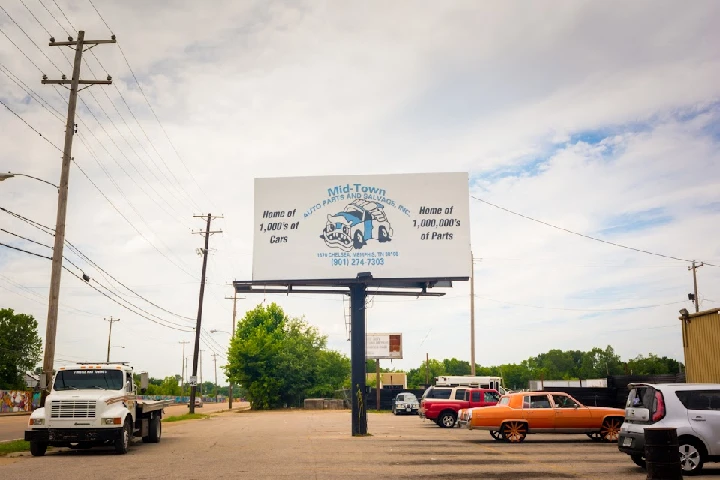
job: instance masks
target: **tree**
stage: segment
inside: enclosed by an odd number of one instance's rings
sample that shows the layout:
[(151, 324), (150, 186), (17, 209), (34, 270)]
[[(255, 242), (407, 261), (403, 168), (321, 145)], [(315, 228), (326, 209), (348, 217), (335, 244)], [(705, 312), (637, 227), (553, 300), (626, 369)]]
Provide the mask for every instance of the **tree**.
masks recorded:
[(38, 325), (33, 316), (24, 314), (15, 314), (12, 309), (0, 309), (0, 389), (25, 389), (24, 372), (33, 370), (41, 358), (42, 342), (38, 334)]
[(303, 319), (289, 318), (279, 306), (273, 303), (265, 307), (259, 305), (247, 313), (237, 326), (235, 335), (231, 340), (228, 356), (228, 364), (224, 369), (230, 381), (236, 384), (242, 384), (254, 409), (267, 409), (290, 405), (299, 405), (306, 396), (325, 396), (341, 386), (350, 374), (350, 362), (344, 355), (326, 349), (327, 337), (320, 334), (316, 328), (308, 325)]
[(470, 375), (471, 371), (471, 367), (469, 362), (456, 359), (455, 357), (451, 359), (444, 359), (443, 362), (444, 368), (447, 375), (459, 376), (466, 375)]

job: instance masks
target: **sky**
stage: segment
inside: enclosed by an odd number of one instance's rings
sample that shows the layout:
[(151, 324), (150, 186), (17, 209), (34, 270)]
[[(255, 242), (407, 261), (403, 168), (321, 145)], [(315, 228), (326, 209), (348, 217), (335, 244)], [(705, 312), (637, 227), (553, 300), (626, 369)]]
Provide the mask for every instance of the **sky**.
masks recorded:
[[(476, 362), (484, 366), (519, 361), (551, 349), (587, 349), (612, 345), (623, 360), (651, 353), (683, 360), (678, 310), (695, 310), (687, 295), (694, 287), (687, 263), (670, 257), (720, 264), (717, 222), (720, 218), (720, 53), (720, 3), (714, 1), (394, 2), (213, 1), (211, 7), (200, 2), (93, 1), (75, 0), (7, 0), (0, 11), (0, 99), (24, 120), (1, 108), (0, 170), (34, 176), (58, 184), (68, 90), (39, 83), (42, 77), (71, 76), (72, 50), (48, 46), (48, 31), (60, 42), (83, 28), (87, 39), (117, 38), (118, 45), (99, 45), (83, 55), (82, 78), (113, 78), (113, 86), (96, 85), (81, 91), (70, 181), (66, 238), (103, 271), (66, 248), (66, 254), (105, 296), (64, 271), (57, 333), (56, 364), (105, 359), (110, 317), (121, 319), (112, 328), (111, 360), (126, 361), (156, 377), (180, 373), (198, 306), (202, 237), (191, 233), (205, 227), (199, 214), (218, 214), (211, 239), (203, 317), (203, 377), (213, 379), (213, 351), (223, 366), (232, 323), (231, 281), (252, 279), (253, 180), (260, 177), (468, 171), (472, 250), (475, 258)], [(367, 311), (368, 332), (403, 332), (404, 358), (381, 366), (399, 369), (417, 368), (426, 357), (470, 359), (470, 284), (455, 283), (444, 298), (372, 298)], [(44, 339), (51, 262), (0, 246), (0, 306), (35, 316)], [(237, 301), (238, 318), (261, 302), (277, 302), (292, 317), (302, 317), (328, 337), (328, 346), (350, 355), (346, 323), (348, 304), (339, 296), (251, 295)], [(57, 198), (55, 188), (24, 176), (0, 182), (0, 206), (44, 226), (55, 225)], [(697, 270), (701, 309), (720, 308), (720, 267), (705, 266)], [(0, 228), (49, 246), (52, 236), (0, 210)], [(667, 256), (642, 253), (568, 233), (491, 206), (477, 199), (591, 237)], [(47, 248), (0, 230), (0, 242), (48, 256)], [(108, 297), (134, 303), (155, 323), (123, 308)]]

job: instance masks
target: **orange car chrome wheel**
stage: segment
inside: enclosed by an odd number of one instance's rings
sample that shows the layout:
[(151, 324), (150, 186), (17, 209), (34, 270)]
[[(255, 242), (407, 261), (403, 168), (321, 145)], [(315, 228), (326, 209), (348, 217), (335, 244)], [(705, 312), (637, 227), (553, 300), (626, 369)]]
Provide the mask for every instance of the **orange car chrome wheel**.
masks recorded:
[(522, 422), (516, 422), (512, 421), (504, 424), (501, 428), (501, 432), (503, 439), (509, 442), (514, 443), (518, 443), (524, 441), (526, 437), (527, 431), (527, 425)]
[(600, 432), (602, 439), (608, 442), (616, 442), (619, 437), (622, 420), (614, 418), (609, 418), (604, 421), (602, 426)]

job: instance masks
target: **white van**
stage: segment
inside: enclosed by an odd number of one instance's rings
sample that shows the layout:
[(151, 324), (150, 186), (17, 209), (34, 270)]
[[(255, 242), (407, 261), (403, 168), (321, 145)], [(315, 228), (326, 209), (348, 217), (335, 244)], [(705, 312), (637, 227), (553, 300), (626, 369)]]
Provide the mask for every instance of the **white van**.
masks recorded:
[(638, 466), (645, 467), (644, 450), (644, 429), (651, 426), (655, 428), (675, 428), (677, 432), (683, 473), (689, 475), (699, 473), (706, 462), (720, 462), (720, 384), (678, 384), (631, 384), (625, 411), (625, 421), (622, 426), (618, 442), (619, 450), (629, 455)]

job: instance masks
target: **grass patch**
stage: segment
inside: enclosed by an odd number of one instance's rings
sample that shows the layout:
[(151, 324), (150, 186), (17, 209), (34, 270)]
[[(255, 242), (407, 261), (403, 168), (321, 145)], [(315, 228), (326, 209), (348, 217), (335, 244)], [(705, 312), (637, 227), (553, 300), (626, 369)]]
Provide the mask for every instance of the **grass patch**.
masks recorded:
[(204, 419), (209, 418), (209, 415), (194, 413), (189, 413), (177, 416), (173, 416), (167, 417), (162, 420), (164, 422), (175, 422), (187, 420)]
[(11, 453), (27, 451), (30, 449), (30, 444), (28, 441), (20, 440), (13, 440), (15, 441), (4, 442), (0, 443), (0, 455), (5, 455)]

